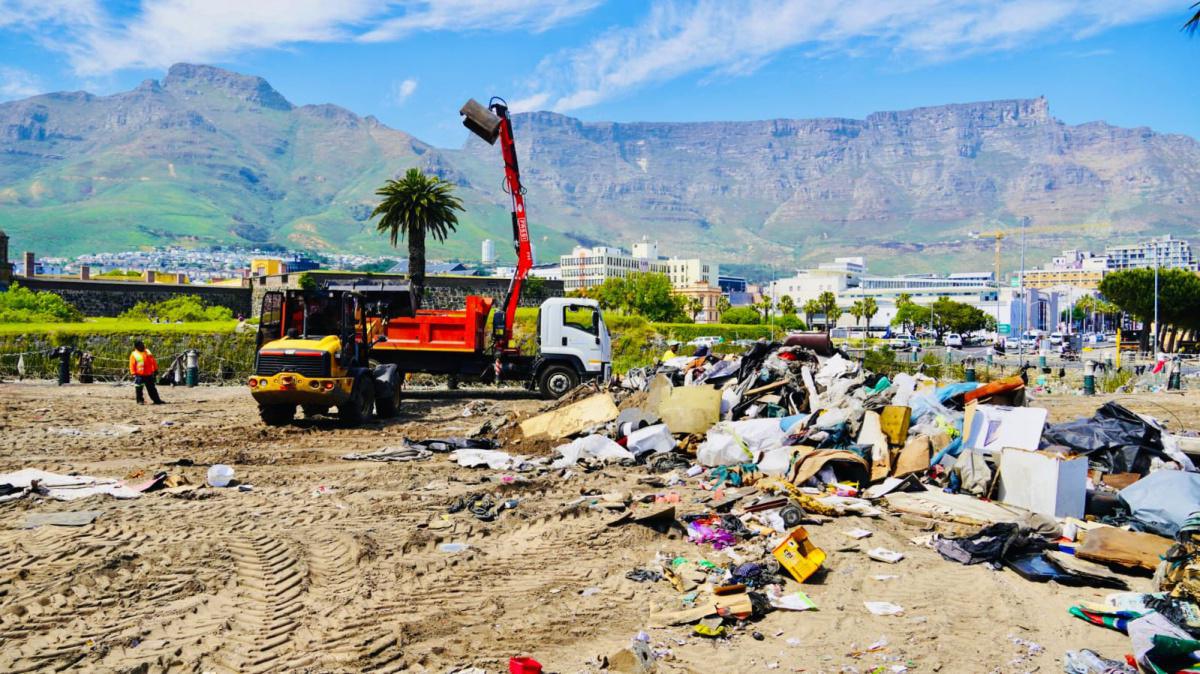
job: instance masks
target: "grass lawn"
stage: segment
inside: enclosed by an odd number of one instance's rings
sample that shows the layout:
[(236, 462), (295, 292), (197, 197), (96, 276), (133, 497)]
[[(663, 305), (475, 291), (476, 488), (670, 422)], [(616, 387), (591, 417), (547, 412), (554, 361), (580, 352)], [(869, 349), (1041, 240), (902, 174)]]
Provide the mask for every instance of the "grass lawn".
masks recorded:
[(81, 323), (0, 323), (0, 335), (57, 333), (62, 334), (79, 334), (83, 335), (124, 333), (165, 334), (197, 334), (232, 333), (237, 324), (237, 320), (170, 324), (157, 324), (146, 321), (111, 318), (89, 318)]

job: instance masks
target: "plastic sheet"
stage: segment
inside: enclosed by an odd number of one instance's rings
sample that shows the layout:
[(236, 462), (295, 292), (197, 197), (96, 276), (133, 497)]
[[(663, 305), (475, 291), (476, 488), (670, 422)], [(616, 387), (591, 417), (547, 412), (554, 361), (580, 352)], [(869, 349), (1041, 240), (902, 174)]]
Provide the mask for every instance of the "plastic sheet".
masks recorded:
[(1042, 436), (1042, 447), (1057, 445), (1069, 447), (1077, 453), (1087, 455), (1092, 466), (1101, 468), (1106, 472), (1136, 472), (1143, 475), (1148, 474), (1152, 458), (1170, 461), (1169, 457), (1163, 450), (1160, 430), (1126, 408), (1114, 402), (1109, 402), (1099, 408), (1091, 419), (1082, 419), (1046, 426)]
[(558, 447), (554, 450), (561, 456), (551, 464), (551, 469), (558, 469), (575, 465), (582, 458), (593, 458), (603, 460), (621, 460), (634, 458), (630, 452), (609, 438), (596, 434), (574, 440), (570, 443)]
[(1200, 510), (1200, 474), (1165, 469), (1156, 471), (1120, 491), (1120, 498), (1127, 506), (1142, 530), (1173, 538), (1190, 514)]

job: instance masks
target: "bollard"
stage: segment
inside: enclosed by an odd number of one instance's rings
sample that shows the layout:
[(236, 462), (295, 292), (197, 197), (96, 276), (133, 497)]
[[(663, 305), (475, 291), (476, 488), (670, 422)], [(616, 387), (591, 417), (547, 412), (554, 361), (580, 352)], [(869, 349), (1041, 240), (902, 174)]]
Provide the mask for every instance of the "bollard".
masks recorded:
[(974, 363), (969, 363), (971, 364), (966, 365), (965, 372), (965, 381), (969, 383), (973, 383), (977, 381), (976, 376), (976, 371)]
[(1095, 376), (1096, 362), (1090, 359), (1084, 362), (1084, 395), (1095, 395)]
[(1045, 370), (1048, 366), (1047, 360), (1047, 356), (1043, 354), (1038, 356), (1039, 367)]
[(1168, 375), (1167, 390), (1181, 390), (1181, 365), (1179, 357), (1175, 357), (1167, 365)]
[(73, 351), (73, 347), (64, 345), (56, 348), (51, 355), (59, 359), (58, 374), (58, 385), (70, 384), (70, 362)]
[(197, 386), (199, 373), (198, 360), (198, 351), (194, 349), (190, 349), (185, 352), (186, 362), (186, 386), (193, 387)]

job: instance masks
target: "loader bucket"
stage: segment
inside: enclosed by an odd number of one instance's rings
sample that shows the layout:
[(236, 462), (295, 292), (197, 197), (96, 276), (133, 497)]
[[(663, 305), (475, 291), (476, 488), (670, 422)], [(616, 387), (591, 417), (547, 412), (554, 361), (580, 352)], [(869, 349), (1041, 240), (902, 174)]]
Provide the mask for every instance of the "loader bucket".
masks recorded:
[(473, 99), (469, 99), (460, 110), (464, 126), (490, 144), (494, 144), (498, 137), (501, 118), (496, 115)]

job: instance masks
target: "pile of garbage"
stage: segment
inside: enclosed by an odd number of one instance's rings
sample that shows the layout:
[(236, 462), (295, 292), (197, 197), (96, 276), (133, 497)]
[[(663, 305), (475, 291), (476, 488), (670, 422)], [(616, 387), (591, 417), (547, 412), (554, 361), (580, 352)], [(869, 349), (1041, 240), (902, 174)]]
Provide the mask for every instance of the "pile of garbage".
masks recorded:
[[(1200, 475), (1188, 453), (1200, 451), (1200, 439), (1169, 432), (1164, 423), (1111, 402), (1100, 407), (1092, 418), (1047, 425), (1047, 409), (1028, 406), (1025, 379), (1015, 376), (985, 383), (939, 381), (921, 374), (878, 375), (834, 347), (826, 336), (805, 334), (780, 343), (757, 342), (741, 354), (717, 355), (702, 347), (690, 356), (671, 356), (649, 368), (632, 371), (607, 391), (581, 391), (557, 408), (519, 422), (523, 446), (552, 446), (551, 456), (524, 455), (464, 440), (444, 447), (459, 464), (528, 475), (553, 474), (566, 478), (615, 463), (648, 473), (638, 481), (654, 493), (583, 496), (575, 505), (613, 511), (612, 527), (633, 523), (683, 533), (690, 548), (663, 554), (627, 574), (633, 581), (671, 584), (679, 602), (659, 616), (659, 625), (690, 625), (697, 637), (720, 639), (748, 633), (768, 611), (816, 609), (800, 586), (823, 573), (826, 553), (807, 530), (847, 514), (870, 517), (899, 514), (923, 524), (929, 533), (914, 540), (953, 563), (1010, 569), (1029, 581), (1124, 589), (1130, 574), (1159, 573), (1158, 594), (1118, 593), (1105, 606), (1081, 605), (1074, 615), (1116, 629), (1130, 629), (1136, 664), (1148, 668), (1200, 660), (1200, 603)], [(1087, 650), (1067, 654), (1069, 672), (1125, 671)], [(881, 563), (897, 563), (904, 553), (876, 547), (862, 552)], [(904, 609), (892, 603), (867, 601), (864, 609), (878, 615), (898, 615)], [(683, 488), (703, 490), (705, 498), (681, 499)], [(871, 531), (856, 529), (838, 536), (869, 538)]]

